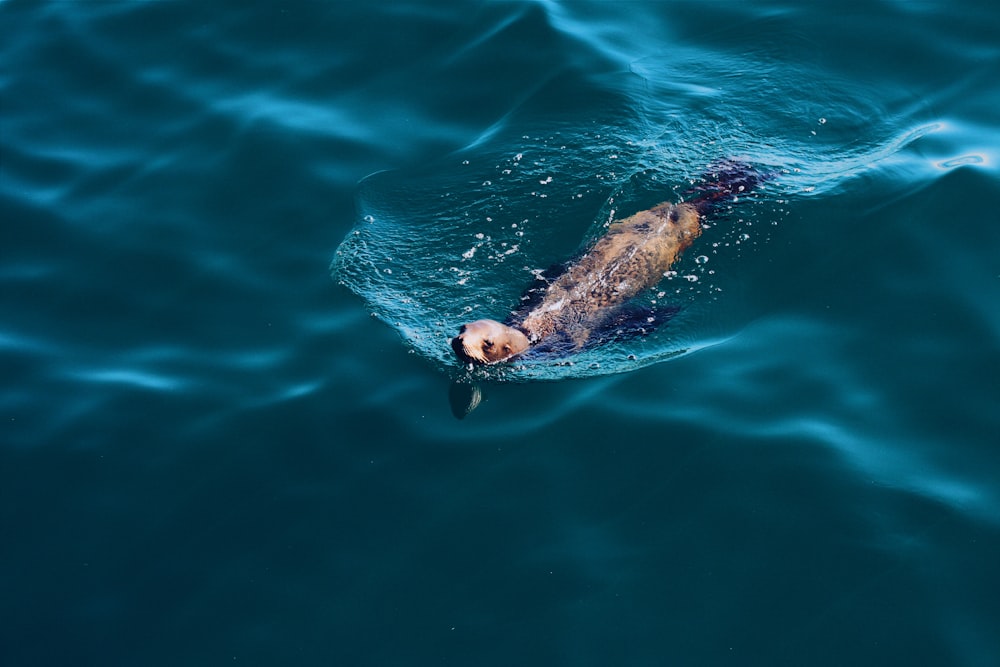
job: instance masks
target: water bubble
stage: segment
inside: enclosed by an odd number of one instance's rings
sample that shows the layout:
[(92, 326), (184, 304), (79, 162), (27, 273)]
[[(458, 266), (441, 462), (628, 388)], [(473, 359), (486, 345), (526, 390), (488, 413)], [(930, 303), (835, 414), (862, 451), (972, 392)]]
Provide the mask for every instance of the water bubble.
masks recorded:
[(708, 257), (704, 255), (699, 255), (701, 256), (696, 257), (695, 262), (700, 265), (704, 265), (705, 264), (709, 261)]
[(371, 215), (365, 215), (363, 219), (364, 219), (365, 222), (369, 223), (373, 223), (375, 218)]
[(698, 276), (691, 274), (687, 275), (683, 277), (690, 282), (697, 282), (698, 280)]

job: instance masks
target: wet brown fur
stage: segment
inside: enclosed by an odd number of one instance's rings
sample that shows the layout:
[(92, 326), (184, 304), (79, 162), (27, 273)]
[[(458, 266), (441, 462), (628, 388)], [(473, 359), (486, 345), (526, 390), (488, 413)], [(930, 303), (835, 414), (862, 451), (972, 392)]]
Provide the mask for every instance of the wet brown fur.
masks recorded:
[(479, 320), (463, 326), (452, 345), (459, 357), (475, 363), (494, 363), (515, 356), (553, 334), (566, 334), (577, 350), (586, 344), (596, 326), (600, 325), (610, 312), (643, 291), (656, 285), (681, 254), (701, 232), (699, 212), (694, 205), (664, 203), (611, 224), (607, 232), (576, 262), (546, 288), (541, 302), (506, 325), (490, 320)]
[(652, 209), (643, 211), (611, 225), (608, 231), (584, 256), (548, 287), (542, 301), (515, 326), (526, 332), (532, 344), (558, 331), (567, 332), (579, 348), (589, 339), (591, 326), (598, 323), (610, 309), (621, 305), (642, 291), (656, 285), (680, 255), (701, 232), (698, 213), (693, 206), (685, 204), (662, 204)]

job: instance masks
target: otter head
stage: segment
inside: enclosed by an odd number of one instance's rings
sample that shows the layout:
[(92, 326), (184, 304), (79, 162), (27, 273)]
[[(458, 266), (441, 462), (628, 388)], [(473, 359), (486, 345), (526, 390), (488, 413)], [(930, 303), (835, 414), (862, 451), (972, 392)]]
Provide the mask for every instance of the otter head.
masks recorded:
[(530, 344), (526, 335), (517, 329), (489, 319), (481, 319), (461, 326), (458, 335), (451, 340), (451, 346), (461, 361), (479, 364), (493, 364), (508, 359), (527, 350)]

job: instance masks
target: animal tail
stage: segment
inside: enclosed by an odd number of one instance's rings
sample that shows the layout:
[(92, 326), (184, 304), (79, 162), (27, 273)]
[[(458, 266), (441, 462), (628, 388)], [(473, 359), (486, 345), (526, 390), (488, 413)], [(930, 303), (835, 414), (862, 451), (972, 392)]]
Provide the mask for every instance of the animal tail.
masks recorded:
[(726, 160), (715, 165), (701, 177), (700, 181), (687, 191), (685, 198), (696, 207), (700, 215), (706, 215), (715, 212), (727, 204), (754, 191), (763, 183), (773, 178), (775, 174), (761, 171), (752, 165), (734, 160)]

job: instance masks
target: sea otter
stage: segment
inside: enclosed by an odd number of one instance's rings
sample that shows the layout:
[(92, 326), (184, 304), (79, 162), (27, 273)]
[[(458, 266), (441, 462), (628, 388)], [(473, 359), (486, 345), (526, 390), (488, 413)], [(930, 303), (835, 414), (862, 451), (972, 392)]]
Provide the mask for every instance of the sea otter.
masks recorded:
[(451, 340), (451, 347), (462, 362), (476, 364), (491, 364), (508, 360), (529, 350), (541, 347), (572, 352), (608, 338), (608, 333), (628, 322), (632, 331), (642, 331), (643, 318), (651, 325), (656, 325), (656, 315), (629, 311), (628, 304), (638, 294), (657, 285), (684, 250), (690, 246), (702, 231), (701, 218), (721, 202), (748, 191), (763, 179), (763, 175), (750, 166), (731, 162), (723, 165), (696, 187), (691, 200), (674, 204), (666, 202), (611, 224), (608, 231), (576, 261), (544, 287), (531, 290), (521, 299), (530, 303), (513, 312), (504, 323), (489, 319), (481, 319), (462, 325), (457, 336)]

